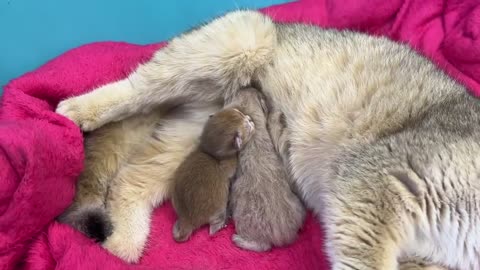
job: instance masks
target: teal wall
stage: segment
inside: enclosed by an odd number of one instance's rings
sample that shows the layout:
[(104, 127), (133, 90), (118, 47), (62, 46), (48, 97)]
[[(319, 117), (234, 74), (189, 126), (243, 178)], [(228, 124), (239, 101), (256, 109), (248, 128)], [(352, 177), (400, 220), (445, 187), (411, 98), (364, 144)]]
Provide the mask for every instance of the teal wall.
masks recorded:
[(167, 39), (197, 24), (226, 11), (238, 8), (258, 8), (290, 1), (279, 0), (136, 0), (0, 0), (0, 86), (4, 86), (8, 81), (38, 67), (48, 60), (70, 49), (86, 43), (97, 41), (122, 41), (140, 44), (153, 43)]

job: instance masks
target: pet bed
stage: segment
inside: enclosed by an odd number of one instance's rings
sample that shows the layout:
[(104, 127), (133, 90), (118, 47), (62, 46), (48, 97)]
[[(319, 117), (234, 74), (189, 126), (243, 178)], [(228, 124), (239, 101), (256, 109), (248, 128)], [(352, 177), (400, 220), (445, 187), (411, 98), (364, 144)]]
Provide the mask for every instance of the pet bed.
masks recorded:
[[(38, 69), (10, 82), (5, 88), (0, 108), (0, 269), (125, 269), (129, 268), (148, 269), (272, 269), (329, 269), (323, 247), (322, 230), (317, 221), (310, 214), (296, 244), (262, 254), (240, 250), (229, 241), (234, 229), (231, 225), (214, 237), (209, 237), (205, 229), (201, 230), (187, 244), (175, 244), (171, 236), (174, 213), (169, 203), (160, 207), (154, 212), (151, 231), (145, 254), (138, 265), (128, 265), (110, 254), (92, 241), (73, 229), (54, 220), (73, 200), (76, 179), (82, 168), (83, 158), (82, 133), (72, 122), (53, 112), (59, 101), (73, 95), (78, 95), (105, 83), (123, 78), (141, 62), (147, 61), (162, 44), (142, 46), (123, 43), (104, 42), (86, 45), (72, 50), (47, 63)], [(342, 1), (326, 0), (304, 0), (266, 8), (262, 10), (278, 21), (309, 23), (325, 27), (346, 28), (367, 32), (374, 35), (384, 35), (401, 42), (406, 42), (431, 59), (452, 76), (469, 87), (476, 94), (480, 94), (480, 3), (476, 0), (346, 0)]]

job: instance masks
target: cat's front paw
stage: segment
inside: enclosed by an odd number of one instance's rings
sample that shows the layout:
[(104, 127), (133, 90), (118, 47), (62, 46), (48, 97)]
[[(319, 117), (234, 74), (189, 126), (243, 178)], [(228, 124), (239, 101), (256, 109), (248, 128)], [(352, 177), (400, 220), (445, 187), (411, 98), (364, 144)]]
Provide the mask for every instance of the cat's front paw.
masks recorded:
[(67, 99), (59, 103), (55, 112), (66, 117), (73, 121), (76, 124), (84, 131), (91, 131), (99, 127), (102, 124), (98, 121), (100, 120), (99, 113), (95, 106), (93, 106), (86, 96), (79, 96)]
[(102, 246), (114, 255), (129, 263), (137, 263), (142, 255), (143, 251), (143, 246), (137, 243), (131, 242), (129, 238), (118, 237), (115, 235), (113, 235), (104, 242)]

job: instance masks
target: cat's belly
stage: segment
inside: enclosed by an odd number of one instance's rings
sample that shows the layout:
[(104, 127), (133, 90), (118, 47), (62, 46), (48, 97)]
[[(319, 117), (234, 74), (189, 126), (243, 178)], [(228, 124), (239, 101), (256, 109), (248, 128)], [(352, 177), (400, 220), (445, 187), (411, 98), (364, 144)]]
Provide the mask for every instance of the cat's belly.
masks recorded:
[[(322, 210), (324, 210), (324, 195), (329, 192), (331, 182), (335, 181), (331, 167), (331, 163), (339, 153), (339, 146), (327, 140), (319, 139), (322, 137), (311, 136), (304, 132), (303, 127), (300, 131), (290, 130), (290, 151), (289, 159), (291, 171), (294, 180), (308, 208), (312, 209), (318, 215), (322, 214)], [(291, 126), (294, 128), (299, 128), (294, 125)]]

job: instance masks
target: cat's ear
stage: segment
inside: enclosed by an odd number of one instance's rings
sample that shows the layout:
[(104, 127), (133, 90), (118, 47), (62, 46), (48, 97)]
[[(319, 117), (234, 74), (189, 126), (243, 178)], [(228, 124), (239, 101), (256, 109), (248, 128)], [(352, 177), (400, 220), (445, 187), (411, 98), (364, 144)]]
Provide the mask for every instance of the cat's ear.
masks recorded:
[(240, 150), (241, 149), (243, 144), (243, 140), (241, 135), (240, 132), (237, 131), (234, 138), (234, 146), (236, 150)]

